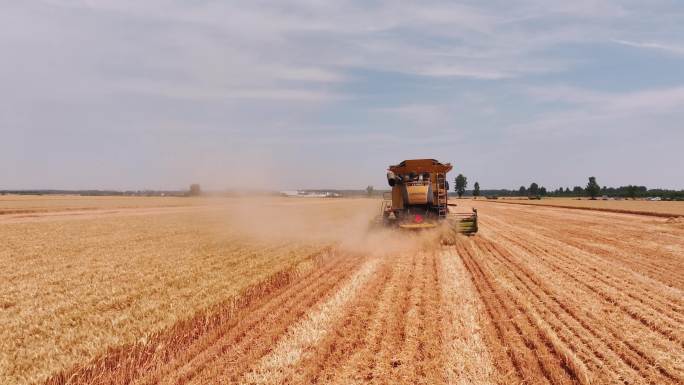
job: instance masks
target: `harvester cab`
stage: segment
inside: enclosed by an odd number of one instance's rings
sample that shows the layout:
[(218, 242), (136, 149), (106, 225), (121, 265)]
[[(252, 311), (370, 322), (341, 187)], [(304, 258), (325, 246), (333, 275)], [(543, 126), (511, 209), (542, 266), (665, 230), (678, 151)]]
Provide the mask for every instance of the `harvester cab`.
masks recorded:
[(442, 163), (433, 159), (406, 160), (396, 165), (390, 166), (387, 173), (387, 180), (392, 192), (384, 193), (379, 220), (384, 226), (415, 230), (434, 228), (444, 223), (461, 233), (472, 234), (477, 233), (477, 212), (475, 208), (470, 212), (458, 212), (449, 208), (456, 206), (448, 203), (448, 194), (449, 186), (446, 175), (453, 167), (448, 163)]

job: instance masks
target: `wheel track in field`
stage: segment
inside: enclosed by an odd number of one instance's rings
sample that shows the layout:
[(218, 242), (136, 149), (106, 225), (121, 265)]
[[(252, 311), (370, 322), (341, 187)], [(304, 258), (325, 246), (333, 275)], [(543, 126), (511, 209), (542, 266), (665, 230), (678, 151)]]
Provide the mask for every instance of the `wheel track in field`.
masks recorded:
[(491, 323), (487, 321), (483, 303), (479, 297), (465, 266), (455, 247), (449, 247), (441, 254), (437, 266), (441, 288), (443, 329), (442, 333), (444, 361), (444, 373), (447, 384), (463, 383), (465, 378), (473, 385), (507, 384), (514, 382), (505, 376), (506, 371), (497, 371), (490, 349), (486, 345), (485, 333), (489, 328)]
[(439, 322), (441, 292), (437, 272), (437, 260), (434, 252), (424, 252), (419, 255), (420, 260), (416, 273), (417, 284), (412, 287), (409, 310), (405, 313), (404, 329), (406, 336), (402, 350), (394, 359), (399, 361), (392, 365), (392, 372), (395, 383), (410, 384), (430, 384), (439, 383), (443, 376), (441, 369), (443, 365), (442, 346), (439, 339), (441, 326)]
[[(622, 305), (620, 300), (596, 288), (601, 285), (590, 285), (594, 280), (590, 277), (581, 274), (577, 267), (580, 261), (570, 261), (566, 264), (557, 264), (558, 259), (553, 257), (559, 253), (557, 249), (553, 255), (549, 254), (545, 248), (536, 247), (536, 238), (528, 237), (526, 243), (519, 242), (512, 248), (502, 248), (501, 241), (515, 240), (506, 235), (506, 231), (495, 228), (491, 237), (496, 240), (489, 242), (492, 256), (505, 259), (509, 270), (514, 272), (519, 271), (531, 282), (542, 289), (555, 279), (547, 275), (544, 280), (533, 276), (530, 270), (522, 267), (518, 261), (523, 261), (527, 258), (539, 258), (554, 272), (564, 275), (566, 279), (570, 279), (575, 284), (564, 284), (563, 289), (571, 288), (575, 285), (582, 287), (603, 301), (603, 307), (616, 307), (641, 325), (632, 326), (634, 331), (650, 330), (666, 340), (657, 341), (655, 346), (643, 340), (636, 344), (623, 337), (620, 330), (611, 328), (600, 319), (595, 317), (590, 317), (588, 321), (583, 321), (581, 317), (577, 316), (577, 311), (572, 310), (568, 307), (573, 301), (560, 302), (554, 294), (545, 289), (543, 293), (552, 300), (580, 323), (583, 329), (590, 331), (613, 350), (630, 366), (640, 370), (657, 373), (645, 374), (645, 378), (650, 378), (651, 383), (662, 383), (662, 381), (681, 381), (681, 371), (677, 370), (676, 358), (672, 357), (672, 352), (681, 349), (681, 334), (677, 334), (676, 330), (681, 330), (681, 322), (669, 317), (670, 330), (660, 327), (661, 318), (653, 318), (645, 322), (644, 317), (640, 317), (626, 305)], [(659, 361), (660, 356), (669, 350), (670, 364), (669, 369), (660, 366)], [(607, 333), (596, 334), (596, 328), (589, 325), (606, 327)], [(516, 247), (528, 252), (529, 257), (524, 257), (524, 253), (513, 253)], [(528, 286), (529, 293), (536, 295), (537, 291)], [(669, 342), (669, 348), (662, 347)], [(633, 289), (624, 290), (629, 294)], [(582, 334), (581, 330), (575, 334)]]
[[(541, 283), (530, 275), (527, 271), (513, 267), (522, 273), (514, 273), (526, 288), (528, 293), (534, 297), (548, 309), (555, 317), (564, 318), (557, 310), (554, 312), (548, 302), (544, 297), (548, 298), (558, 306), (578, 324), (581, 328), (573, 330), (574, 337), (578, 337), (579, 342), (585, 343), (589, 346), (595, 346), (597, 341), (589, 341), (582, 337), (587, 332), (611, 350), (614, 357), (623, 362), (627, 367), (640, 373), (640, 377), (646, 379), (649, 383), (658, 384), (663, 377), (654, 372), (652, 363), (648, 362), (645, 366), (643, 360), (643, 352), (634, 350), (633, 346), (622, 341), (614, 331), (610, 331), (608, 336), (597, 329), (595, 325), (601, 325), (601, 320), (594, 318), (588, 320), (581, 316), (577, 310), (572, 308), (569, 304), (558, 301), (553, 294)], [(606, 366), (613, 367), (615, 371), (624, 373), (624, 369), (616, 368), (614, 360), (601, 361), (601, 357), (606, 357), (606, 353), (593, 349), (592, 353)], [(562, 339), (570, 348), (579, 353), (577, 345), (572, 339)], [(539, 307), (530, 303), (530, 307), (543, 314)], [(494, 252), (491, 255), (498, 259), (504, 257)], [(525, 284), (524, 280), (533, 282), (537, 290), (529, 284)], [(664, 373), (665, 378), (672, 379), (670, 373)], [(602, 364), (594, 366), (596, 370), (600, 369)], [(522, 278), (518, 274), (522, 274), (526, 278)], [(548, 323), (554, 323), (547, 319)], [(539, 291), (543, 292), (543, 297)]]
[(444, 299), (442, 291), (443, 285), (440, 281), (439, 267), (439, 260), (433, 253), (429, 261), (430, 275), (425, 278), (427, 280), (426, 284), (423, 288), (422, 305), (420, 308), (420, 315), (421, 325), (419, 328), (420, 334), (417, 336), (419, 345), (415, 356), (414, 361), (419, 363), (417, 372), (418, 376), (413, 383), (428, 384), (437, 384), (439, 379), (443, 378), (443, 368), (445, 364), (445, 357), (443, 357), (442, 322), (440, 319), (442, 303)]
[(379, 277), (360, 294), (357, 302), (353, 304), (351, 312), (339, 322), (332, 327), (332, 332), (317, 347), (312, 359), (302, 364), (302, 371), (296, 382), (310, 384), (326, 384), (333, 380), (336, 374), (353, 353), (362, 346), (369, 331), (365, 326), (377, 317), (378, 307), (376, 303), (377, 296), (383, 291), (392, 275), (390, 270), (387, 266), (379, 272)]
[[(384, 303), (379, 308), (378, 316), (385, 318), (381, 329), (373, 330), (378, 334), (373, 338), (375, 342), (370, 349), (365, 349), (361, 352), (363, 359), (358, 363), (367, 365), (367, 368), (359, 367), (355, 368), (358, 372), (349, 369), (340, 371), (339, 377), (364, 375), (366, 382), (373, 384), (385, 382), (399, 383), (396, 375), (397, 369), (401, 367), (401, 357), (404, 353), (407, 340), (407, 315), (411, 306), (411, 295), (416, 289), (415, 280), (419, 275), (420, 266), (417, 261), (417, 255), (401, 255), (396, 257), (396, 264), (392, 267), (395, 271), (394, 275), (398, 278), (390, 289), (393, 293), (391, 303)], [(339, 378), (332, 380), (339, 382)]]
[(359, 263), (359, 259), (355, 259), (331, 261), (329, 267), (285, 290), (272, 300), (266, 302), (248, 314), (246, 318), (233, 325), (227, 325), (224, 335), (214, 341), (197, 357), (193, 351), (177, 361), (185, 364), (166, 374), (153, 380), (149, 384), (181, 385), (192, 383), (201, 383), (215, 379), (226, 379), (234, 383), (254, 362), (268, 353), (271, 344), (284, 335), (290, 325), (301, 319), (309, 308), (329, 296), (354, 269), (353, 267)]
[(631, 248), (630, 252), (638, 257), (632, 257), (624, 254), (625, 250), (617, 245), (610, 245), (615, 242), (615, 238), (604, 236), (594, 235), (590, 233), (569, 229), (566, 232), (562, 241), (579, 249), (595, 255), (620, 261), (632, 266), (637, 267), (647, 275), (666, 283), (670, 283), (679, 288), (684, 287), (684, 280), (677, 276), (672, 276), (672, 271), (677, 268), (676, 264), (665, 258), (659, 258), (658, 262), (654, 263), (640, 257), (644, 255), (651, 255), (653, 251), (640, 248), (638, 242), (634, 242)]
[[(418, 273), (417, 268), (416, 256), (414, 254), (411, 259), (408, 269), (408, 274), (401, 283), (401, 287), (395, 303), (389, 309), (387, 328), (380, 345), (374, 357), (367, 357), (371, 360), (374, 360), (371, 384), (375, 384), (382, 381), (387, 381), (387, 375), (390, 383), (396, 381), (396, 377), (395, 369), (401, 366), (400, 357), (403, 352), (406, 341), (406, 316), (410, 307), (411, 292), (415, 290), (415, 278)], [(402, 268), (405, 266), (397, 266)]]
[[(331, 335), (319, 351), (325, 356), (326, 352), (332, 347), (341, 347), (340, 353), (344, 350), (346, 354), (338, 354), (334, 356), (329, 356), (327, 360), (314, 362), (317, 368), (314, 372), (314, 376), (304, 383), (319, 383), (324, 384), (337, 381), (342, 377), (349, 373), (345, 373), (345, 366), (351, 363), (352, 357), (363, 348), (363, 341), (369, 339), (372, 330), (363, 328), (363, 324), (371, 321), (373, 317), (383, 318), (388, 315), (383, 313), (383, 308), (374, 302), (378, 294), (387, 289), (391, 276), (389, 272), (380, 286), (364, 292), (353, 310), (340, 324), (334, 327), (338, 331), (335, 335)], [(408, 292), (402, 292), (400, 304), (393, 314), (399, 318), (390, 318), (396, 321), (404, 321), (404, 315), (410, 305), (408, 304), (409, 298), (406, 294), (415, 286), (403, 286), (409, 288)], [(389, 338), (395, 341), (406, 341), (406, 330), (404, 322), (383, 323), (387, 326), (394, 324), (393, 333), (389, 333)], [(376, 361), (372, 368), (377, 370), (380, 366)], [(382, 352), (379, 350), (373, 353), (382, 356)], [(378, 378), (382, 376), (376, 375), (366, 379)], [(411, 274), (416, 274), (415, 270), (411, 270)], [(397, 275), (396, 270), (393, 275)], [(413, 268), (417, 267), (412, 264)]]
[(425, 304), (421, 303), (423, 294), (425, 290), (427, 263), (427, 256), (423, 253), (417, 255), (417, 260), (413, 261), (415, 274), (412, 279), (410, 290), (405, 293), (404, 302), (402, 303), (400, 319), (401, 321), (401, 338), (397, 343), (391, 363), (392, 368), (388, 373), (390, 382), (400, 384), (413, 384), (417, 375), (418, 366), (420, 363), (414, 361), (421, 342), (417, 337), (420, 331), (421, 323), (420, 313), (421, 307)]
[[(559, 314), (557, 311), (545, 309), (540, 305), (536, 305), (534, 301), (528, 301), (527, 306), (542, 316), (543, 320), (547, 322), (563, 343), (567, 345), (572, 351), (583, 359), (585, 363), (588, 362), (592, 369), (597, 369), (603, 366), (611, 367), (612, 371), (619, 372), (611, 360), (607, 360), (604, 354), (595, 349), (584, 349), (584, 346), (592, 346), (592, 342), (588, 341), (584, 336), (584, 334), (578, 333), (576, 329), (569, 327), (571, 336), (563, 335), (562, 323), (560, 327), (558, 322), (554, 322), (554, 318), (562, 319), (566, 322), (571, 322), (578, 323), (577, 319), (570, 317), (569, 321), (565, 316), (568, 314)], [(533, 296), (536, 300), (542, 302), (542, 297), (529, 288), (526, 284), (525, 287)], [(621, 382), (617, 379), (613, 378), (611, 383), (616, 383)], [(552, 317), (543, 317), (547, 313), (551, 313)], [(584, 345), (578, 346), (577, 341)], [(512, 284), (519, 289), (515, 283)]]
[[(684, 285), (682, 280), (678, 277), (672, 274), (674, 267), (668, 269), (660, 266), (654, 267), (649, 263), (642, 263), (639, 259), (648, 259), (653, 258), (652, 250), (639, 253), (632, 248), (628, 249), (618, 249), (614, 247), (613, 250), (609, 251), (602, 248), (595, 248), (588, 244), (596, 241), (591, 239), (590, 234), (585, 234), (584, 238), (573, 241), (565, 237), (565, 235), (532, 226), (527, 229), (521, 227), (521, 233), (525, 233), (536, 237), (543, 237), (548, 241), (547, 244), (553, 244), (562, 245), (563, 248), (571, 248), (585, 255), (591, 256), (593, 260), (601, 259), (604, 264), (610, 264), (614, 266), (628, 266), (630, 271), (634, 274), (639, 274), (666, 285), (670, 288), (681, 289)], [(625, 254), (633, 254), (637, 257), (625, 257)]]
[(358, 302), (360, 294), (381, 280), (382, 274), (377, 273), (382, 270), (381, 260), (375, 259), (366, 262), (329, 297), (309, 310), (306, 317), (289, 328), (287, 333), (275, 346), (269, 353), (253, 365), (251, 369), (240, 379), (239, 384), (261, 385), (276, 384), (301, 383), (302, 368), (306, 368), (306, 363), (316, 358), (316, 352), (325, 338), (334, 332), (333, 328), (354, 308), (354, 304)]
[(514, 322), (515, 316), (505, 302), (501, 295), (500, 290), (487, 276), (481, 265), (477, 263), (470, 250), (460, 244), (457, 249), (463, 259), (464, 263), (474, 280), (477, 289), (487, 308), (488, 313), (497, 330), (498, 343), (491, 341), (490, 346), (498, 346), (506, 351), (519, 377), (519, 382), (528, 382), (532, 384), (539, 384), (551, 382), (551, 378), (540, 357), (534, 353), (536, 344), (529, 339), (518, 323)]
[[(680, 289), (684, 287), (684, 279), (679, 275), (672, 272), (680, 271), (683, 266), (679, 257), (671, 252), (658, 251), (657, 261), (652, 261), (654, 254), (653, 248), (640, 247), (640, 242), (632, 238), (628, 238), (630, 242), (625, 241), (613, 230), (612, 237), (607, 235), (595, 235), (596, 231), (585, 229), (571, 221), (561, 223), (550, 220), (542, 215), (516, 211), (514, 215), (508, 215), (502, 220), (499, 213), (487, 218), (482, 227), (486, 229), (490, 221), (495, 220), (500, 226), (503, 220), (507, 226), (515, 228), (520, 231), (525, 230), (537, 236), (543, 235), (558, 242), (570, 245), (588, 254), (601, 257), (609, 261), (621, 261), (633, 267), (640, 267), (637, 270), (654, 279)], [(609, 245), (615, 252), (590, 244)], [(562, 232), (556, 229), (560, 224), (562, 228)], [(566, 234), (574, 235), (577, 239), (573, 239)], [(515, 218), (518, 214), (522, 218)]]
[[(565, 326), (569, 328), (572, 334), (571, 338), (567, 338), (559, 337), (578, 354), (582, 354), (577, 345), (571, 343), (576, 339), (589, 347), (589, 351), (597, 361), (589, 360), (595, 363), (595, 368), (599, 368), (604, 365), (609, 367), (616, 372), (622, 371), (615, 365), (615, 361), (606, 359), (606, 354), (596, 349), (591, 348), (597, 342), (587, 340), (585, 336), (585, 332), (589, 332), (593, 337), (597, 337), (596, 333), (586, 322), (582, 317), (578, 316), (576, 311), (569, 308), (567, 304), (561, 303), (536, 279), (528, 274), (529, 272), (520, 270), (524, 279), (518, 273), (514, 273), (530, 295), (546, 306), (548, 311), (556, 318), (564, 320)], [(543, 314), (544, 310), (541, 305), (535, 305), (532, 301), (531, 306), (537, 311)], [(618, 360), (623, 359), (612, 350), (611, 353), (616, 355), (610, 357)], [(553, 319), (545, 318), (550, 324), (554, 324)], [(544, 295), (533, 287), (538, 285)], [(635, 370), (629, 363), (626, 363), (628, 369)], [(572, 327), (568, 326), (568, 322), (579, 325)], [(558, 332), (558, 328), (553, 330)], [(587, 354), (582, 355), (586, 358)]]
[[(438, 271), (438, 262), (434, 253), (419, 253), (416, 257), (400, 256), (388, 263), (393, 264), (382, 280), (382, 284), (363, 293), (353, 312), (333, 328), (339, 331), (329, 336), (328, 340), (319, 349), (319, 358), (310, 363), (314, 374), (294, 383), (350, 384), (354, 383), (437, 384), (444, 382), (440, 311), (441, 293)], [(360, 327), (342, 327), (350, 325)], [(369, 328), (362, 327), (369, 323)]]
[[(485, 285), (489, 286), (496, 301), (489, 302), (490, 306), (500, 306), (507, 316), (494, 322), (508, 323), (512, 324), (528, 352), (526, 359), (520, 359), (519, 366), (529, 366), (534, 359), (548, 382), (554, 384), (587, 383), (584, 379), (584, 373), (576, 371), (574, 367), (567, 364), (567, 361), (558, 347), (551, 344), (547, 337), (537, 326), (536, 320), (532, 316), (527, 308), (520, 304), (516, 297), (511, 295), (510, 289), (496, 274), (492, 267), (483, 258), (488, 259), (492, 257), (484, 248), (477, 252), (478, 246), (476, 241), (472, 248), (464, 247), (462, 256), (473, 266), (473, 271), (477, 271), (480, 276), (476, 281), (476, 285)], [(525, 380), (531, 380), (530, 376), (526, 376)], [(534, 378), (538, 380), (539, 375)]]
[[(497, 237), (506, 239), (521, 249), (525, 250), (543, 260), (550, 268), (560, 272), (581, 286), (599, 296), (606, 303), (617, 307), (628, 316), (671, 341), (677, 343), (680, 347), (684, 347), (681, 334), (678, 330), (683, 321), (676, 305), (665, 308), (666, 304), (656, 300), (648, 295), (648, 300), (636, 295), (644, 289), (626, 282), (622, 285), (616, 285), (600, 277), (601, 272), (589, 265), (584, 273), (576, 268), (586, 266), (580, 259), (566, 257), (558, 250), (552, 256), (543, 249), (535, 246), (533, 242), (524, 243), (502, 233), (497, 233)], [(648, 314), (653, 308), (657, 309), (659, 317)]]
[[(511, 287), (516, 288), (515, 282), (507, 281), (507, 285), (500, 285), (507, 289), (508, 298), (512, 301), (519, 313), (524, 315), (530, 325), (532, 325), (536, 330), (539, 340), (543, 342), (552, 354), (558, 357), (561, 366), (572, 380), (581, 384), (590, 384), (590, 380), (584, 363), (575, 357), (576, 351), (566, 345), (567, 341), (559, 340), (557, 335), (549, 330), (546, 324), (548, 321), (540, 317), (535, 304), (526, 296), (513, 295), (515, 294)], [(489, 257), (493, 257), (491, 261), (502, 262), (496, 251), (492, 248), (492, 244), (483, 240), (476, 240), (473, 244)], [(492, 265), (490, 264), (491, 277), (496, 277), (497, 281), (503, 278), (503, 275), (497, 274)]]
[[(634, 234), (634, 231), (622, 224), (627, 219), (619, 218), (603, 227), (597, 227), (596, 222), (588, 222), (584, 219), (579, 220), (574, 218), (561, 222), (540, 214), (519, 211), (515, 211), (513, 215), (503, 217), (508, 226), (518, 229), (528, 229), (539, 235), (543, 235), (572, 245), (581, 250), (606, 257), (613, 260), (618, 259), (631, 265), (649, 269), (656, 274), (655, 278), (665, 278), (665, 281), (680, 278), (672, 275), (672, 268), (682, 268), (681, 263), (677, 255), (660, 247), (642, 247), (641, 242), (648, 244), (653, 238), (653, 229), (648, 232)], [(610, 246), (614, 251), (629, 249), (630, 253), (615, 253), (595, 245)], [(677, 238), (669, 239), (668, 244), (674, 243), (684, 246), (684, 242)], [(501, 220), (501, 213), (495, 213), (486, 220)], [(638, 256), (645, 255), (653, 256), (657, 252), (657, 261), (652, 258), (644, 259)], [(667, 265), (669, 269), (662, 266)]]
[[(501, 308), (491, 299), (493, 292), (491, 285), (483, 285), (484, 277), (484, 273), (475, 265), (462, 244), (457, 243), (455, 248), (473, 282), (476, 292), (483, 302), (487, 318), (487, 322), (483, 325), (485, 329), (485, 337), (490, 348), (494, 363), (501, 377), (505, 379), (505, 383), (519, 384), (524, 382), (526, 377), (529, 376), (529, 368), (526, 367), (524, 362), (516, 352), (520, 344), (519, 338), (509, 338), (510, 335), (519, 337), (519, 335), (512, 333), (505, 322), (497, 322), (497, 320), (503, 320), (508, 318), (501, 315)], [(505, 349), (504, 345), (509, 345)]]
[[(628, 296), (651, 306), (656, 305), (660, 311), (666, 313), (678, 322), (683, 322), (684, 302), (680, 297), (681, 290), (670, 288), (657, 287), (659, 284), (645, 285), (638, 285), (633, 282), (635, 271), (616, 269), (614, 264), (605, 258), (597, 258), (594, 254), (572, 247), (565, 247), (557, 240), (552, 240), (546, 237), (535, 236), (533, 232), (523, 229), (515, 229), (518, 233), (528, 235), (524, 239), (519, 236), (514, 236), (509, 232), (502, 230), (502, 225), (498, 221), (492, 228), (497, 237), (503, 237), (520, 248), (534, 254), (550, 258), (551, 262), (561, 259), (567, 263), (576, 266), (581, 267), (590, 272), (592, 278), (598, 280), (615, 289), (630, 288), (624, 293)], [(671, 299), (665, 300), (662, 289), (674, 292)], [(578, 258), (576, 253), (570, 251), (580, 252), (584, 258)], [(589, 259), (596, 264), (585, 263), (585, 259)], [(606, 275), (609, 268), (612, 275)], [(603, 266), (604, 270), (600, 270), (597, 266)]]
[[(318, 266), (308, 270), (295, 281), (266, 292), (264, 297), (255, 299), (247, 290), (248, 297), (239, 297), (237, 302), (233, 303), (234, 309), (227, 309), (231, 315), (236, 311), (235, 315), (210, 330), (199, 328), (192, 337), (192, 343), (186, 346), (183, 341), (176, 342), (175, 332), (174, 328), (162, 334), (163, 345), (152, 350), (146, 348), (142, 353), (151, 358), (142, 360), (134, 358), (134, 362), (139, 362), (132, 369), (128, 362), (124, 361), (125, 366), (118, 365), (117, 361), (140, 355), (135, 346), (125, 347), (112, 356), (108, 354), (81, 368), (77, 367), (67, 372), (56, 376), (46, 381), (48, 385), (91, 383), (96, 380), (98, 384), (156, 384), (171, 379), (167, 376), (175, 370), (181, 370), (185, 361), (197, 356), (201, 364), (202, 353), (211, 347), (213, 343), (232, 331), (239, 334), (242, 316), (254, 326), (272, 309), (281, 313), (286, 310), (291, 311), (293, 305), (303, 298), (301, 294), (307, 294), (315, 300), (319, 300), (319, 296), (324, 294), (323, 290), (331, 291), (339, 281), (350, 274), (354, 266), (358, 266), (362, 259), (357, 256), (336, 255), (331, 257), (322, 254), (311, 261), (316, 265), (316, 258), (322, 262)], [(176, 351), (168, 352), (164, 345), (178, 344), (185, 353)], [(247, 304), (241, 309), (241, 303)], [(201, 319), (190, 322), (204, 321)], [(321, 281), (328, 284), (321, 285)]]
[[(614, 258), (609, 251), (583, 248), (574, 243), (604, 239), (575, 231), (573, 242), (551, 236), (558, 230), (540, 231), (546, 223), (537, 216), (506, 220), (512, 210), (483, 218), (484, 231), (474, 237), (456, 237), (453, 247), (406, 251), (373, 257), (335, 253), (246, 305), (236, 316), (198, 334), (192, 343), (125, 377), (115, 369), (96, 379), (98, 384), (165, 385), (229, 384), (292, 385), (330, 384), (334, 385), (369, 384), (517, 384), (536, 385), (643, 384), (664, 385), (684, 383), (682, 367), (675, 354), (682, 349), (683, 302), (676, 289), (646, 273), (649, 264), (631, 263), (634, 258)], [(522, 223), (537, 218), (538, 222), (521, 229), (510, 229), (509, 223)], [(74, 385), (96, 382), (76, 381)], [(476, 313), (466, 318), (464, 312)]]
[(662, 314), (667, 316), (673, 322), (680, 323), (684, 321), (682, 314), (682, 307), (672, 301), (668, 301), (664, 298), (659, 298), (648, 289), (643, 286), (636, 285), (627, 278), (622, 278), (617, 275), (608, 275), (603, 271), (593, 265), (586, 263), (580, 258), (571, 258), (569, 253), (565, 251), (557, 250), (552, 254), (545, 247), (529, 242), (525, 242), (515, 237), (498, 232), (497, 237), (509, 242), (514, 245), (513, 247), (537, 256), (546, 262), (549, 262), (550, 267), (567, 273), (567, 266), (579, 267), (585, 270), (592, 280), (598, 281), (614, 290), (622, 290), (622, 293), (630, 298), (639, 302), (644, 305), (652, 307), (656, 309)]
[[(662, 334), (669, 339), (682, 343), (681, 336), (676, 336), (676, 329), (683, 321), (679, 306), (659, 300), (648, 292), (642, 287), (635, 285), (628, 281), (620, 279), (621, 282), (615, 283), (602, 277), (602, 272), (595, 268), (584, 263), (579, 259), (566, 257), (564, 252), (557, 250), (554, 254), (550, 254), (543, 248), (535, 246), (533, 242), (524, 242), (502, 233), (497, 233), (498, 238), (508, 241), (516, 247), (538, 257), (548, 264), (550, 268), (561, 272), (583, 286), (599, 295), (607, 302), (615, 304), (632, 302), (614, 296), (627, 297), (638, 302), (633, 306), (641, 312), (637, 312), (625, 306), (615, 305), (636, 320)], [(661, 318), (654, 320), (649, 315), (643, 313), (653, 309), (658, 310)], [(617, 293), (612, 295), (603, 290), (596, 289), (605, 285), (609, 291)], [(585, 268), (584, 272), (577, 270), (577, 267)], [(659, 327), (663, 322), (668, 328)], [(570, 274), (569, 271), (573, 271), (577, 274)], [(583, 279), (577, 278), (579, 273)]]
[[(485, 249), (484, 251), (486, 255), (480, 257), (480, 262), (475, 261), (476, 267), (483, 276), (483, 279), (488, 281), (493, 282), (498, 280), (500, 284), (505, 286), (509, 284), (508, 282), (502, 282), (502, 277), (497, 275), (494, 270), (491, 270), (489, 274), (489, 278), (486, 277), (485, 269), (483, 269), (483, 265), (491, 264), (491, 262), (485, 262), (485, 260), (494, 257), (496, 253), (491, 250)], [(645, 378), (654, 377), (653, 373), (649, 373), (649, 370), (644, 368), (637, 363), (640, 357), (630, 356), (625, 356), (626, 353), (624, 349), (622, 350), (615, 350), (621, 358), (626, 360), (629, 366), (640, 371)], [(507, 296), (504, 294), (502, 297), (507, 299), (516, 303), (518, 310), (526, 316), (531, 325), (533, 321), (529, 314), (529, 309), (533, 307), (528, 304), (522, 304), (515, 296), (511, 295)], [(572, 317), (582, 324), (585, 330), (595, 335), (595, 332), (593, 328), (579, 317), (567, 307), (565, 308)], [(463, 255), (468, 259), (476, 259), (472, 251), (465, 250)], [(615, 345), (612, 341), (604, 339), (602, 340), (615, 349)], [(539, 345), (532, 345), (528, 342), (527, 346), (536, 351)], [(609, 337), (616, 341), (620, 341), (620, 337), (614, 334)], [(520, 334), (525, 334), (522, 327), (516, 329)], [(532, 330), (528, 330), (525, 337), (530, 338), (529, 334), (534, 333)], [(506, 301), (505, 299), (500, 299), (499, 303), (502, 307)], [(516, 316), (510, 315), (509, 321), (514, 320)], [(558, 383), (558, 380), (549, 379), (551, 383)], [(651, 380), (649, 383), (663, 383)], [(573, 349), (570, 343), (571, 349), (577, 352), (576, 347)], [(541, 334), (538, 337), (543, 338)], [(494, 286), (494, 284), (490, 284), (490, 286)], [(534, 290), (530, 290), (531, 292), (535, 292)], [(543, 303), (543, 299), (539, 301)], [(569, 343), (566, 339), (565, 343)], [(506, 344), (508, 341), (504, 341)]]
[(392, 266), (388, 279), (376, 298), (373, 312), (374, 316), (360, 339), (355, 340), (354, 350), (340, 364), (336, 364), (333, 370), (324, 369), (325, 377), (331, 384), (375, 383), (379, 380), (383, 370), (387, 370), (388, 362), (392, 358), (387, 355), (388, 350), (385, 348), (391, 338), (399, 338), (401, 325), (396, 315), (401, 313), (397, 310), (402, 306), (403, 289), (410, 289), (410, 283), (415, 273), (413, 264), (405, 257), (400, 257), (391, 262)]

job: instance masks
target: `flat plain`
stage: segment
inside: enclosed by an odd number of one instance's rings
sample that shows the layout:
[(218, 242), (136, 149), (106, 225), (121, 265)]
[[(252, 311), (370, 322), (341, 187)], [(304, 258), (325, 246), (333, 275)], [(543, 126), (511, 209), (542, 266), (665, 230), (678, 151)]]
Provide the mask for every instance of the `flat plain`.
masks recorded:
[(481, 232), (469, 237), (434, 232), (414, 234), (367, 230), (369, 220), (379, 209), (377, 199), (214, 199), (172, 198), (167, 202), (136, 197), (136, 204), (107, 206), (76, 214), (69, 207), (84, 207), (74, 196), (71, 203), (28, 215), (17, 213), (0, 215), (0, 282), (0, 383), (19, 384), (315, 384), (681, 384), (684, 380), (684, 225), (679, 219), (462, 200), (455, 203), (478, 208)]
[(510, 203), (547, 206), (554, 206), (562, 208), (573, 208), (626, 213), (640, 213), (646, 215), (660, 216), (664, 217), (673, 216), (684, 216), (684, 202), (680, 201), (651, 201), (643, 199), (604, 200), (602, 199), (591, 200), (587, 198), (577, 198), (553, 197), (536, 200), (530, 200), (524, 197), (516, 197), (514, 198), (501, 198), (497, 200), (487, 200), (488, 202), (505, 203)]
[(190, 200), (183, 197), (146, 197), (124, 196), (85, 196), (63, 195), (1, 195), (0, 200), (0, 215), (17, 214), (29, 214), (53, 212), (68, 211), (75, 212), (93, 210), (135, 208), (172, 207), (195, 205), (201, 205), (206, 201), (202, 199), (194, 199)]

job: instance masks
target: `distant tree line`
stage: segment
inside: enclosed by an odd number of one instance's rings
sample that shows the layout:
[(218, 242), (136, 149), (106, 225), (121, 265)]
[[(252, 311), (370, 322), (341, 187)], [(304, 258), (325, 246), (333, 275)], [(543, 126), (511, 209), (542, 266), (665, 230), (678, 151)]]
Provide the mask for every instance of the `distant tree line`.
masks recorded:
[[(644, 186), (640, 186), (628, 185), (630, 186), (610, 187), (604, 186), (600, 188), (600, 193), (596, 196), (630, 198), (660, 197), (665, 200), (684, 200), (684, 190), (653, 189), (649, 189)], [(570, 187), (562, 188), (546, 192), (540, 188), (540, 192), (539, 196), (560, 197), (586, 197), (590, 196), (582, 186), (575, 186), (571, 189)], [(480, 196), (498, 196), (502, 197), (523, 196), (530, 196), (527, 188), (521, 193), (520, 189), (516, 190), (506, 189), (480, 189)], [(464, 195), (469, 196), (473, 195), (473, 190), (467, 190)]]
[(2, 195), (8, 194), (17, 195), (59, 195), (66, 194), (71, 195), (94, 196), (112, 196), (135, 195), (143, 195), (143, 193), (156, 194), (159, 192), (155, 191), (128, 191), (106, 190), (66, 190), (44, 189), (38, 189), (36, 190), (4, 190), (0, 191)]
[[(124, 191), (116, 190), (67, 190), (41, 189), (39, 190), (0, 190), (0, 195), (12, 194), (13, 195), (69, 195), (92, 196), (129, 196), (152, 197), (182, 197), (200, 194), (199, 188), (193, 192), (186, 190), (128, 190)], [(207, 195), (224, 196), (238, 196), (243, 192), (226, 191), (224, 192), (216, 192), (210, 193)], [(278, 195), (278, 191), (268, 191), (258, 191), (257, 193), (263, 195)]]
[(604, 196), (612, 197), (637, 198), (654, 197), (660, 197), (664, 199), (675, 200), (684, 200), (684, 190), (654, 189), (649, 189), (645, 186), (627, 185), (628, 186), (612, 187), (602, 186), (599, 195)]
[(456, 184), (454, 191), (460, 196), (497, 196), (504, 197), (517, 196), (540, 197), (548, 196), (553, 197), (589, 197), (594, 198), (603, 196), (610, 197), (635, 198), (658, 197), (664, 200), (684, 200), (684, 190), (653, 189), (649, 189), (645, 186), (635, 185), (631, 185), (616, 187), (600, 186), (595, 177), (589, 177), (588, 182), (586, 186), (560, 187), (554, 190), (547, 190), (547, 188), (534, 182), (527, 187), (522, 185), (517, 189), (481, 189), (478, 182), (475, 183), (473, 190), (464, 190), (467, 185), (467, 178), (461, 174), (455, 180)]

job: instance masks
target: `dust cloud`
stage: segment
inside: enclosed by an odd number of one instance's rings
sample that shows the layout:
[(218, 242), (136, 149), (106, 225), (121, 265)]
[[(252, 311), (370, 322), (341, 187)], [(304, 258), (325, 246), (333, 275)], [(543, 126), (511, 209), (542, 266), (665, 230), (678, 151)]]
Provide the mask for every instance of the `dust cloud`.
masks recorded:
[(328, 244), (336, 246), (340, 250), (371, 255), (381, 255), (414, 251), (435, 249), (442, 243), (451, 243), (458, 235), (444, 229), (422, 232), (410, 232), (373, 226), (373, 220), (380, 210), (380, 203), (379, 199), (351, 198), (332, 199), (314, 198), (273, 198), (235, 198), (219, 200), (220, 206), (216, 206), (213, 214), (220, 225), (215, 228), (219, 233), (237, 235), (259, 242)]

